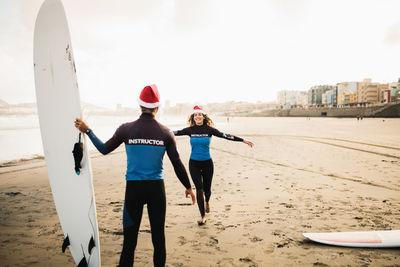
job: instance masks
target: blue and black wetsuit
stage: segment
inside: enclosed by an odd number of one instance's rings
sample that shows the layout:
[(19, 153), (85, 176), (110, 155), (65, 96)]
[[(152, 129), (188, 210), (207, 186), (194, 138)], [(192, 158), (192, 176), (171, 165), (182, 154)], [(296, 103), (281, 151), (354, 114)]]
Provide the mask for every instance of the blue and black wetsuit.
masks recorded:
[(87, 134), (98, 150), (103, 154), (109, 153), (117, 148), (120, 144), (124, 143), (127, 156), (126, 186), (124, 210), (123, 215), (124, 238), (123, 247), (120, 260), (120, 266), (132, 266), (134, 259), (134, 253), (136, 246), (138, 233), (142, 216), (143, 207), (146, 203), (148, 212), (152, 235), (152, 240), (154, 248), (154, 266), (164, 266), (166, 257), (164, 226), (165, 225), (166, 199), (163, 178), (163, 157), (166, 152), (174, 167), (175, 172), (179, 179), (186, 189), (191, 187), (186, 171), (181, 161), (177, 151), (175, 139), (171, 131), (166, 127), (157, 122), (151, 114), (143, 113), (138, 120), (121, 125), (116, 131), (111, 139), (104, 143), (96, 137), (93, 131), (89, 130)]
[(244, 142), (242, 138), (227, 134), (221, 132), (215, 128), (206, 125), (198, 126), (189, 127), (173, 132), (177, 136), (187, 135), (190, 136), (191, 152), (189, 163), (189, 169), (191, 176), (196, 188), (197, 201), (202, 218), (205, 216), (204, 199), (208, 204), (211, 194), (211, 187), (214, 167), (210, 152), (210, 147), (211, 137), (215, 136), (229, 140)]

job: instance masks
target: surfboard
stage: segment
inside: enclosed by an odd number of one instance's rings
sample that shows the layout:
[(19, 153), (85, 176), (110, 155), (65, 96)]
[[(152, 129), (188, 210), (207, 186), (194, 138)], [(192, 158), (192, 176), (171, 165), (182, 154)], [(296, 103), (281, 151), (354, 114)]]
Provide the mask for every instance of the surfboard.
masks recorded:
[[(70, 39), (69, 30), (64, 8), (60, 0), (46, 0), (42, 5), (37, 16), (34, 33), (34, 71), (38, 114), (42, 140), (49, 180), (56, 209), (65, 238), (60, 241), (60, 253), (68, 248), (77, 266), (100, 266), (100, 248), (95, 200), (93, 188), (91, 167), (85, 139), (74, 126), (74, 119), (81, 116), (81, 106), (72, 47)], [(74, 153), (77, 159), (76, 163)]]
[(341, 246), (348, 247), (354, 247), (377, 248), (383, 248), (400, 247), (400, 230), (388, 230), (384, 231), (369, 231), (347, 232), (338, 232), (316, 233), (303, 233), (303, 236), (313, 241), (329, 245)]

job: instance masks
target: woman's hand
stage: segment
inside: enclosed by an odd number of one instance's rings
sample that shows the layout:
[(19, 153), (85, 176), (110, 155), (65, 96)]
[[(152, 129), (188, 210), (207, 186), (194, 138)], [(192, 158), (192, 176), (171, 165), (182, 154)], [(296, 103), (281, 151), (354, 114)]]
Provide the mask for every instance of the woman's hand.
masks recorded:
[(90, 129), (88, 124), (84, 121), (78, 118), (76, 118), (75, 123), (75, 127), (80, 131), (83, 133), (87, 133), (85, 132)]
[(192, 188), (188, 188), (190, 189), (186, 189), (185, 191), (185, 195), (187, 198), (190, 194), (190, 196), (192, 200), (192, 204), (193, 206), (196, 202), (196, 198)]
[(252, 141), (244, 140), (243, 142), (252, 148), (254, 145), (254, 143), (250, 142)]

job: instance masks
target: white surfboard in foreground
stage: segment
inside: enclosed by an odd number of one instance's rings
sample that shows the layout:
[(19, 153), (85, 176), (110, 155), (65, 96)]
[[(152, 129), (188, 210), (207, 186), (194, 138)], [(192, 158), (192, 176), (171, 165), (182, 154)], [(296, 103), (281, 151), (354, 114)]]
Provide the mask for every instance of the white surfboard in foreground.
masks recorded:
[(65, 12), (60, 0), (46, 0), (41, 7), (35, 24), (34, 41), (34, 68), (37, 104), (42, 140), (50, 184), (56, 208), (65, 237), (64, 242), (60, 239), (60, 247), (54, 248), (60, 251), (68, 248), (77, 266), (100, 266), (100, 249), (95, 200), (93, 191), (91, 167), (86, 147), (85, 135), (81, 135), (83, 151), (80, 170), (75, 171), (75, 162), (73, 154), (74, 145), (79, 139), (79, 132), (74, 126), (74, 119), (81, 116), (81, 106), (73, 54)]
[(384, 231), (369, 231), (347, 232), (313, 233), (303, 233), (303, 236), (313, 241), (329, 245), (352, 247), (379, 248), (400, 247), (400, 230), (388, 230)]

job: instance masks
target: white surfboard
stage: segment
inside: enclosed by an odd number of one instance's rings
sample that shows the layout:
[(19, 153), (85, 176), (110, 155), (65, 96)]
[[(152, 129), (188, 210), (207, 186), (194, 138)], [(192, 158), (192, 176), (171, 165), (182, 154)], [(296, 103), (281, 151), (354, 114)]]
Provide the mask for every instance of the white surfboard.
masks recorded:
[(93, 191), (91, 167), (86, 146), (85, 136), (82, 134), (83, 150), (83, 156), (81, 162), (81, 168), (76, 173), (73, 153), (74, 145), (79, 140), (79, 132), (74, 126), (74, 119), (81, 117), (81, 106), (73, 54), (65, 12), (61, 0), (46, 0), (41, 7), (35, 24), (34, 41), (34, 68), (36, 92), (38, 111), (42, 140), (50, 184), (56, 208), (65, 237), (64, 241), (60, 240), (60, 252), (68, 247), (75, 262), (78, 266), (100, 266), (100, 248), (95, 200)]
[(387, 230), (385, 231), (370, 231), (348, 232), (339, 232), (317, 233), (303, 233), (303, 236), (313, 241), (329, 245), (352, 247), (379, 248), (400, 247), (400, 230)]

